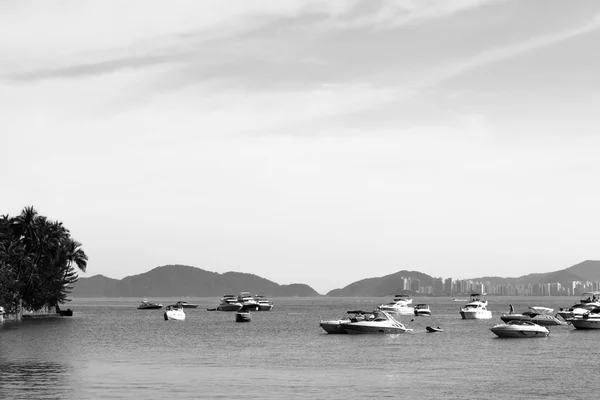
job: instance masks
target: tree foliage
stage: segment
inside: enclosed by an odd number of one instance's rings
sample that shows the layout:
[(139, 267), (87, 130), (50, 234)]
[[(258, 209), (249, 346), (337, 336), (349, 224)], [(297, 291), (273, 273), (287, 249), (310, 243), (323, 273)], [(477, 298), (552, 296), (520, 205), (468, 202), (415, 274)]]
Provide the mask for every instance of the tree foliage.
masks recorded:
[(61, 223), (49, 220), (44, 216), (39, 215), (33, 207), (25, 207), (19, 216), (13, 217), (6, 215), (0, 217), (0, 305), (4, 304), (6, 309), (14, 311), (20, 303), (24, 309), (38, 310), (46, 306), (55, 306), (68, 300), (67, 296), (78, 277), (75, 267), (85, 272), (88, 258), (81, 248), (81, 244), (72, 239), (69, 232)]

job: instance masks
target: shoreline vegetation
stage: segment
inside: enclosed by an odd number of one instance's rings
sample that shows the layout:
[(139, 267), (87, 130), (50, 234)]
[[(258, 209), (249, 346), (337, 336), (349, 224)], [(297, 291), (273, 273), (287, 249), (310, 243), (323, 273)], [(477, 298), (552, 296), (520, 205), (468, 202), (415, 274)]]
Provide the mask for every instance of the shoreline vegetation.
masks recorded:
[(83, 272), (86, 270), (88, 258), (78, 242), (72, 238), (69, 231), (61, 222), (53, 221), (41, 215), (32, 207), (25, 207), (19, 216), (13, 217), (5, 215), (0, 216), (0, 306), (3, 310), (4, 320), (22, 320), (24, 313), (38, 313), (42, 311), (49, 313), (54, 309), (58, 310), (59, 305), (69, 301), (67, 297), (78, 278), (76, 268)]

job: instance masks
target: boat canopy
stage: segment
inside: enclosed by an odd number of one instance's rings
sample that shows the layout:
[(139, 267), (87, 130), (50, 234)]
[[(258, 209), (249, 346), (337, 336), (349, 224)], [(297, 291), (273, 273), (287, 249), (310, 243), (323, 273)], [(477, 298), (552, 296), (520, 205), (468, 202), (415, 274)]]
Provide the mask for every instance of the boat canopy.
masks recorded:
[(546, 307), (538, 306), (531, 306), (528, 308), (532, 311), (540, 314), (549, 313), (553, 312), (554, 310), (555, 309)]

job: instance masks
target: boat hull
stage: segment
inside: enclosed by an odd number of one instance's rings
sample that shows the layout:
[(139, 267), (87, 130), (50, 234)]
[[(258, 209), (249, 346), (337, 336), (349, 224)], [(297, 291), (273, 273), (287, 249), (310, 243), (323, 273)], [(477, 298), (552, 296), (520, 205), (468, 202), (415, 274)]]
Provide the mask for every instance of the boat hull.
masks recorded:
[(350, 323), (348, 324), (341, 324), (342, 328), (349, 334), (397, 334), (406, 333), (408, 330), (404, 328), (389, 326), (383, 326), (371, 325), (373, 326), (366, 325), (362, 325), (355, 323)]
[(577, 319), (573, 319), (569, 320), (569, 324), (570, 322), (576, 329), (583, 330), (600, 329), (600, 318), (575, 318)]
[(347, 321), (339, 320), (322, 321), (320, 323), (321, 328), (325, 330), (328, 334), (347, 334), (346, 330), (341, 326), (342, 321), (343, 322), (349, 322), (346, 320)]
[(466, 311), (461, 310), (460, 313), (462, 319), (491, 319), (492, 317), (492, 312), (488, 310)]
[(237, 312), (236, 315), (236, 322), (249, 322), (251, 321), (251, 317), (250, 313), (246, 312)]
[(185, 314), (181, 311), (182, 312), (172, 311), (166, 311), (164, 314), (164, 319), (167, 320), (181, 321), (185, 320)]
[(238, 304), (233, 304), (219, 305), (216, 310), (218, 311), (235, 312), (240, 311), (242, 308), (242, 304), (236, 303)]
[(521, 328), (517, 329), (507, 328), (504, 326), (490, 328), (492, 329), (490, 330), (499, 337), (502, 338), (525, 338), (546, 337), (549, 335), (549, 331), (546, 329), (523, 329)]

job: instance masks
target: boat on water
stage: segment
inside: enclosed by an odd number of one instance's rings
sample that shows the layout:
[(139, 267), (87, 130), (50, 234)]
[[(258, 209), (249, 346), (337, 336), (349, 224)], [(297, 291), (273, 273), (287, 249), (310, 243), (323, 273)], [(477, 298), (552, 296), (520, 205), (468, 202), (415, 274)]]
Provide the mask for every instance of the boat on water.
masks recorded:
[(174, 320), (181, 321), (185, 320), (186, 316), (182, 306), (176, 304), (174, 305), (167, 305), (164, 314), (164, 319), (167, 320)]
[(251, 322), (251, 317), (250, 312), (246, 311), (239, 311), (237, 312), (236, 313), (236, 317), (235, 321), (238, 322)]
[(255, 295), (255, 299), (258, 304), (258, 311), (269, 311), (273, 309), (273, 303), (264, 296), (262, 295)]
[(431, 315), (431, 311), (429, 305), (425, 304), (417, 304), (414, 308), (414, 315), (417, 316), (429, 316)]
[(492, 312), (489, 310), (487, 310), (487, 301), (484, 294), (473, 293), (468, 303), (460, 309), (460, 314), (463, 319), (492, 319)]
[(220, 302), (216, 309), (218, 311), (225, 311), (236, 312), (242, 309), (243, 305), (238, 300), (236, 295), (225, 294), (220, 300)]
[(254, 297), (248, 292), (240, 292), (237, 297), (238, 302), (242, 304), (242, 306), (241, 310), (244, 311), (258, 311), (259, 307), (258, 303)]
[(523, 338), (546, 337), (549, 335), (549, 330), (545, 327), (529, 321), (523, 320), (513, 320), (503, 324), (499, 324), (489, 329), (500, 338)]
[(552, 308), (537, 306), (531, 306), (528, 310), (522, 313), (517, 313), (511, 312), (504, 314), (500, 317), (502, 321), (507, 322), (518, 320), (529, 321), (537, 324), (543, 326), (549, 326), (564, 325), (567, 323), (562, 321), (550, 314), (555, 310)]
[(377, 309), (383, 311), (403, 315), (410, 315), (414, 314), (414, 309), (411, 304), (412, 304), (413, 299), (406, 295), (396, 295), (392, 302), (378, 306)]
[(136, 308), (141, 309), (146, 309), (144, 310), (153, 309), (160, 309), (164, 306), (163, 305), (159, 303), (153, 302), (144, 299), (140, 302), (142, 303)]
[(342, 322), (340, 325), (348, 334), (397, 334), (409, 332), (413, 330), (406, 327), (399, 321), (394, 318), (391, 313), (380, 310), (374, 310), (372, 317), (359, 321)]
[(320, 323), (321, 328), (325, 330), (329, 334), (347, 334), (346, 330), (341, 326), (342, 323), (351, 322), (356, 322), (371, 318), (373, 318), (373, 312), (364, 311), (360, 310), (352, 310), (347, 312), (345, 316), (341, 318), (332, 320), (321, 320)]
[(185, 308), (196, 308), (200, 305), (196, 304), (191, 304), (185, 301), (179, 301), (175, 304)]
[(426, 330), (428, 333), (443, 332), (443, 328), (442, 330), (439, 326), (437, 327), (426, 326)]
[(600, 291), (595, 291), (593, 292), (584, 292), (581, 297), (580, 301), (576, 304), (568, 308), (560, 308), (557, 314), (566, 321), (572, 318), (576, 317), (580, 317), (594, 309), (600, 307)]
[(597, 307), (581, 315), (574, 316), (567, 319), (567, 323), (571, 324), (577, 329), (581, 330), (600, 329), (600, 307)]

